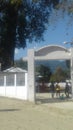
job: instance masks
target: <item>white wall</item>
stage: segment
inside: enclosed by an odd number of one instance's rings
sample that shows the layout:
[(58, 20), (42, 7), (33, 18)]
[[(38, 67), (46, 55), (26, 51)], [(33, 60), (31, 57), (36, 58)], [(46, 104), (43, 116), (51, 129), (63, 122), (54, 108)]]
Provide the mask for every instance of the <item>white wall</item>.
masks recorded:
[(28, 86), (27, 82), (27, 78), (28, 74), (26, 72), (25, 74), (25, 86), (7, 86), (3, 85), (5, 86), (0, 86), (0, 96), (4, 96), (16, 98), (27, 100), (27, 84)]

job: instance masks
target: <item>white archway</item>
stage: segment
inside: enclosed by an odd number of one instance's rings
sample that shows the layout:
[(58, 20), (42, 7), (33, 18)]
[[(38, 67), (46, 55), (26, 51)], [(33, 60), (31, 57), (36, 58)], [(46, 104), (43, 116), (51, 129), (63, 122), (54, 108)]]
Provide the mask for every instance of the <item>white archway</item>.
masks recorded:
[(52, 60), (60, 60), (63, 59), (61, 60), (66, 59), (70, 59), (70, 53), (71, 55), (70, 50), (67, 49), (61, 46), (55, 45), (51, 45), (53, 46), (46, 46), (41, 48), (36, 51), (35, 52), (35, 60), (44, 60), (42, 59), (47, 60), (45, 59)]
[[(73, 74), (72, 72), (73, 68), (72, 55), (71, 50), (66, 48), (62, 46), (54, 45), (50, 46), (46, 46), (39, 49), (35, 51), (33, 50), (35, 49), (29, 49), (28, 52), (28, 56), (23, 58), (24, 61), (26, 61), (27, 59), (28, 63), (28, 99), (29, 101), (33, 101), (34, 103), (35, 99), (35, 77), (34, 79), (35, 75), (35, 72), (34, 67), (35, 69), (34, 65), (35, 67), (35, 60), (69, 60), (67, 59), (71, 60), (71, 79), (73, 79)], [(73, 81), (72, 83), (72, 98), (73, 96)]]

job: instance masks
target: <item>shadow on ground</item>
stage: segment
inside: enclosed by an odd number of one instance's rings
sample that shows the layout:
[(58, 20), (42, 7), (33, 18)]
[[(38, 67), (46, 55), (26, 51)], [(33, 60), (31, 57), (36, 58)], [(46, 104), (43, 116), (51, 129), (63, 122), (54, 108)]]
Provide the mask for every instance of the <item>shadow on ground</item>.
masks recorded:
[(13, 112), (11, 111), (15, 112), (13, 111), (19, 111), (21, 109), (0, 109), (0, 112)]
[(70, 97), (69, 99), (36, 99), (36, 103), (42, 103), (40, 104), (51, 103), (56, 103), (67, 102), (71, 101)]
[(38, 94), (40, 95), (36, 96), (36, 103), (38, 104), (39, 103), (43, 104), (48, 103), (59, 103), (72, 101), (72, 98), (70, 96), (69, 98), (65, 97), (60, 97), (56, 98), (58, 97), (52, 98), (51, 97), (49, 98), (50, 97), (46, 94), (42, 93), (43, 94)]

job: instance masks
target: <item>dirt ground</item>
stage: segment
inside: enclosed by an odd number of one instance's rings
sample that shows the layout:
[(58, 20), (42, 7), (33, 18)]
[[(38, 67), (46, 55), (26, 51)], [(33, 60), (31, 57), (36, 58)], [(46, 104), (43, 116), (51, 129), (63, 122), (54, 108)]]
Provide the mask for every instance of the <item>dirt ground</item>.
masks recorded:
[(37, 95), (37, 99), (36, 104), (35, 104), (21, 100), (15, 99), (10, 98), (0, 97), (0, 130), (73, 130), (73, 101), (69, 100), (61, 100), (57, 99), (53, 100), (48, 98), (48, 94), (42, 94), (38, 97)]

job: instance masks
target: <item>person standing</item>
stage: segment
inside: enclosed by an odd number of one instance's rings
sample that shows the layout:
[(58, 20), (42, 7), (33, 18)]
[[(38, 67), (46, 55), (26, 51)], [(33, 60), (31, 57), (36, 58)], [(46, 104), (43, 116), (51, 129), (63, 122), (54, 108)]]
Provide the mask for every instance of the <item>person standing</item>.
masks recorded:
[(66, 97), (69, 97), (69, 86), (67, 82), (66, 81), (65, 92)]
[(56, 87), (56, 97), (60, 97), (60, 86), (57, 82)]
[(55, 88), (53, 81), (50, 86), (50, 87), (52, 98), (54, 98)]

